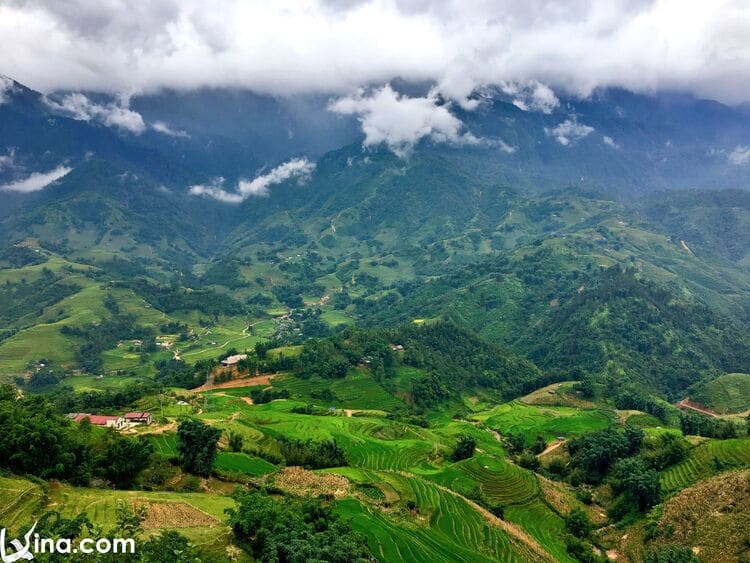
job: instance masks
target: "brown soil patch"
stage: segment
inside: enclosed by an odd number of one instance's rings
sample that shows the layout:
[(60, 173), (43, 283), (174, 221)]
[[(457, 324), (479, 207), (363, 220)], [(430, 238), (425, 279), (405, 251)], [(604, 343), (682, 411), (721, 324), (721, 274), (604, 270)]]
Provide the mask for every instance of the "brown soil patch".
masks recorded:
[(287, 467), (279, 474), (275, 475), (275, 484), (280, 488), (292, 494), (299, 496), (305, 496), (332, 495), (338, 498), (343, 498), (348, 494), (350, 487), (349, 481), (344, 477), (339, 475), (323, 473), (319, 474), (300, 467)]
[(270, 385), (272, 379), (282, 374), (270, 374), (266, 375), (248, 378), (240, 378), (221, 383), (211, 383), (207, 382), (202, 385), (191, 390), (193, 392), (200, 392), (214, 389), (237, 388), (263, 385), (264, 386)]
[(206, 527), (211, 527), (219, 522), (211, 516), (184, 502), (173, 502), (157, 503), (144, 500), (133, 500), (134, 509), (143, 505), (147, 511), (145, 520), (143, 522), (144, 529), (181, 528)]

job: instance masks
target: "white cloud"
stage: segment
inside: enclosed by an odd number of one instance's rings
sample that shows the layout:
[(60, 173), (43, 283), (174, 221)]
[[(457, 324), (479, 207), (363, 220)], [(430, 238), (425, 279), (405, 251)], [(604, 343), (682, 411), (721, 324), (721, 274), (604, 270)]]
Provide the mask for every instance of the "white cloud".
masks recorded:
[(534, 111), (549, 114), (561, 104), (551, 88), (535, 80), (532, 80), (525, 84), (521, 84), (512, 82), (502, 84), (501, 89), (507, 94), (513, 97), (512, 103), (521, 110), (526, 111)]
[(614, 141), (611, 137), (604, 135), (602, 138), (602, 142), (606, 145), (613, 148), (620, 148), (620, 145)]
[(182, 130), (176, 130), (172, 129), (169, 125), (164, 122), (160, 121), (155, 121), (151, 126), (154, 131), (170, 136), (174, 137), (185, 138), (190, 138), (190, 135), (186, 131)]
[(0, 185), (0, 191), (10, 191), (23, 193), (38, 192), (67, 174), (73, 169), (65, 166), (60, 166), (46, 173), (36, 172), (24, 179), (8, 184)]
[(109, 103), (105, 105), (95, 103), (83, 94), (79, 93), (66, 94), (59, 102), (52, 99), (45, 97), (46, 103), (56, 110), (69, 114), (73, 119), (88, 121), (94, 120), (102, 123), (110, 127), (116, 127), (138, 135), (146, 131), (146, 125), (142, 117), (139, 113), (129, 109), (129, 97), (119, 95), (117, 103)]
[(7, 103), (10, 99), (10, 94), (14, 93), (15, 88), (14, 81), (6, 76), (0, 75), (0, 105)]
[(190, 89), (198, 87), (241, 86), (268, 93), (319, 91), (344, 93), (364, 84), (381, 84), (397, 76), (410, 80), (435, 80), (444, 96), (471, 105), (465, 98), (476, 86), (537, 80), (554, 88), (586, 94), (598, 86), (618, 86), (640, 91), (686, 89), (696, 94), (731, 102), (747, 101), (750, 90), (750, 20), (746, 0), (717, 0), (706, 2), (675, 0), (536, 0), (528, 3), (511, 0), (477, 0), (468, 4), (457, 0), (277, 0), (273, 2), (249, 2), (242, 0), (154, 0), (146, 3), (121, 0), (0, 0), (0, 52), (4, 53), (3, 72), (46, 93), (55, 89), (119, 91), (134, 88), (145, 92), (164, 87)]
[(240, 180), (235, 191), (227, 191), (224, 187), (224, 178), (215, 178), (210, 184), (194, 185), (189, 188), (189, 194), (210, 197), (225, 203), (239, 203), (250, 197), (267, 197), (270, 193), (271, 186), (296, 178), (301, 184), (307, 181), (315, 168), (315, 164), (304, 158), (295, 158), (280, 165), (265, 174), (260, 175), (251, 180)]
[(566, 120), (553, 128), (545, 128), (545, 134), (555, 138), (562, 146), (567, 146), (585, 137), (594, 131), (594, 127), (578, 123), (575, 117)]
[(15, 167), (15, 148), (9, 148), (7, 153), (3, 155), (0, 155), (0, 172), (4, 169), (11, 169)]
[(738, 166), (742, 166), (747, 165), (750, 161), (750, 146), (738, 145), (728, 156), (729, 161), (733, 164)]
[(328, 108), (332, 111), (344, 115), (357, 115), (365, 135), (364, 146), (375, 146), (383, 144), (399, 156), (407, 155), (419, 140), (426, 137), (438, 142), (446, 142), (458, 144), (477, 144), (481, 141), (468, 132), (462, 132), (463, 123), (451, 113), (447, 105), (440, 102), (436, 93), (432, 92), (425, 97), (410, 97), (398, 94), (389, 84), (385, 86), (367, 94), (361, 89), (355, 94), (332, 101)]
[(199, 184), (190, 186), (189, 193), (196, 196), (206, 196), (225, 203), (241, 203), (244, 199), (241, 194), (234, 192), (229, 192), (224, 189), (224, 178), (214, 178), (210, 184)]

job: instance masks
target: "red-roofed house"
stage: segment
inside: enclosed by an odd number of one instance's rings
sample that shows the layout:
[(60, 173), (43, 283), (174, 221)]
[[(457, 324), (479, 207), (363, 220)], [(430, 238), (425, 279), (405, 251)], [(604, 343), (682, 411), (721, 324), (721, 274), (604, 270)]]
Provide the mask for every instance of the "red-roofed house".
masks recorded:
[(144, 424), (149, 425), (152, 421), (152, 417), (151, 413), (147, 412), (129, 412), (124, 415), (125, 422), (131, 424)]
[(76, 422), (81, 422), (87, 418), (92, 425), (104, 427), (119, 429), (123, 428), (125, 425), (125, 420), (123, 417), (119, 416), (95, 415), (87, 413), (71, 413), (70, 418)]

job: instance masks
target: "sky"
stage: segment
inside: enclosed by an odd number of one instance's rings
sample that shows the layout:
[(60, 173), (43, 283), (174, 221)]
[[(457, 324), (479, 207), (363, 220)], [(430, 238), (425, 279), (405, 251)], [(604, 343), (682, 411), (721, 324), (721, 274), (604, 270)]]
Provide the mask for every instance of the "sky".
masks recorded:
[[(358, 88), (385, 84), (394, 77), (435, 83), (435, 94), (470, 106), (467, 96), (477, 87), (493, 84), (519, 89), (518, 103), (542, 111), (555, 99), (546, 88), (585, 96), (598, 86), (620, 86), (636, 91), (681, 90), (728, 103), (748, 102), (750, 91), (750, 0), (525, 0), (285, 0), (263, 1), (241, 0), (0, 0), (0, 72), (43, 92), (93, 90), (129, 94), (155, 91), (161, 88), (241, 87), (272, 94), (323, 92), (350, 97), (348, 110), (367, 109)], [(439, 126), (446, 135), (460, 135), (445, 116)], [(79, 107), (80, 112), (96, 113), (97, 108)], [(133, 117), (125, 114), (113, 118), (125, 121)], [(388, 103), (386, 91), (377, 103)]]

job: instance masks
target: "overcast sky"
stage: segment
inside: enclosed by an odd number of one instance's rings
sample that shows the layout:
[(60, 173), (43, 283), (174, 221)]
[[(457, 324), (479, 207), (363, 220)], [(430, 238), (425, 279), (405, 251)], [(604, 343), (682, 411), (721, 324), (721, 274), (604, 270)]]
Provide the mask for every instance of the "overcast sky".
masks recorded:
[(394, 77), (438, 82), (440, 93), (459, 102), (478, 85), (535, 81), (584, 95), (596, 86), (617, 85), (636, 90), (679, 89), (731, 103), (750, 100), (750, 0), (435, 0), (290, 0), (259, 1), (237, 0), (0, 0), (0, 72), (45, 92), (57, 89), (89, 89), (116, 92), (145, 92), (163, 87), (240, 86), (271, 93), (310, 91), (349, 93), (364, 84), (382, 84)]

